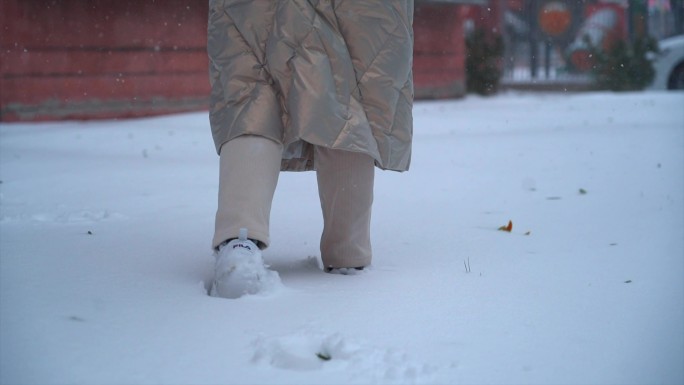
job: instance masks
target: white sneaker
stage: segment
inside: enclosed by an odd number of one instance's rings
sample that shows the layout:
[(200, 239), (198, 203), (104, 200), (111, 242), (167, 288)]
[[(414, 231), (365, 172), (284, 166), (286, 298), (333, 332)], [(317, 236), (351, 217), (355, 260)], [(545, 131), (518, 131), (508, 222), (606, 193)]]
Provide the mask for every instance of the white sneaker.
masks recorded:
[(263, 261), (261, 251), (256, 244), (247, 238), (247, 229), (242, 228), (240, 232), (239, 238), (223, 244), (216, 254), (215, 274), (209, 296), (228, 298), (238, 298), (244, 295), (262, 293), (273, 289), (281, 284), (280, 278), (277, 272), (267, 269)]

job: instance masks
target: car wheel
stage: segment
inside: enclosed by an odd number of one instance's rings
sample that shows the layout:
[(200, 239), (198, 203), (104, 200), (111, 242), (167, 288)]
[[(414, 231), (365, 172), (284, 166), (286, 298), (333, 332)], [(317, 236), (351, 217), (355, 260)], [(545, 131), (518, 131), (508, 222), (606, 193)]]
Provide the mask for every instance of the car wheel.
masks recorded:
[(684, 62), (677, 65), (670, 75), (668, 81), (668, 90), (684, 90)]

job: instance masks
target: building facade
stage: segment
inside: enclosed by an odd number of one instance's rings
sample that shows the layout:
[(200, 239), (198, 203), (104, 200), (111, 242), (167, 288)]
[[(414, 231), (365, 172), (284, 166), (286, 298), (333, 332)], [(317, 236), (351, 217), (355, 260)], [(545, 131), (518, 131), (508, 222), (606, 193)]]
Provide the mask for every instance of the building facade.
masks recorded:
[[(31, 121), (69, 119), (124, 118), (206, 109), (208, 101), (209, 87), (207, 71), (206, 36), (208, 2), (193, 0), (3, 0), (0, 4), (0, 121)], [(416, 0), (414, 27), (415, 38), (414, 65), (415, 94), (417, 98), (459, 97), (465, 94), (465, 52), (463, 19), (472, 9), (486, 3), (482, 0)]]

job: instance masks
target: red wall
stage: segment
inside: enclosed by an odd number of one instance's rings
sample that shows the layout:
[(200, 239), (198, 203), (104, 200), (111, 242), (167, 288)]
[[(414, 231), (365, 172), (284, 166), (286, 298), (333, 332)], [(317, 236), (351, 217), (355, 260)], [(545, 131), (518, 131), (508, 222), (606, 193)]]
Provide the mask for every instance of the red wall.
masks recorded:
[(95, 118), (136, 116), (205, 108), (208, 91), (207, 60), (205, 51), (206, 35), (207, 1), (186, 0), (143, 0), (133, 1), (111, 0), (3, 0), (0, 4), (0, 14), (2, 18), (0, 76), (0, 120), (37, 120), (67, 118)]
[(464, 96), (465, 92), (465, 41), (462, 20), (460, 13), (462, 6), (446, 4), (416, 4), (414, 18), (414, 59), (413, 70), (416, 98), (439, 98)]
[[(111, 118), (141, 116), (202, 109), (207, 108), (209, 89), (206, 49), (207, 0), (1, 0), (0, 6), (0, 121)], [(414, 23), (415, 40), (414, 75), (417, 98), (455, 97), (464, 95), (464, 40), (458, 5), (416, 4)]]

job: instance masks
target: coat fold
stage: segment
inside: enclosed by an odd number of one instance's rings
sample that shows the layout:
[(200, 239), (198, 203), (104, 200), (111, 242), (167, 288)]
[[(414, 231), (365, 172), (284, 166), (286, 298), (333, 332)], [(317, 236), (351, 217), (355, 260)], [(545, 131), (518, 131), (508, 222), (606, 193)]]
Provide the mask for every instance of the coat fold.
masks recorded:
[(256, 135), (269, 138), (284, 145), (281, 169), (285, 171), (311, 170), (314, 166), (312, 146), (316, 146), (365, 153), (374, 158), (376, 166), (386, 170), (408, 171), (411, 155), (413, 86), (412, 75), (413, 30), (413, 0), (211, 0), (209, 8), (208, 47), (211, 92), (210, 121), (217, 152), (225, 142), (242, 135)]

